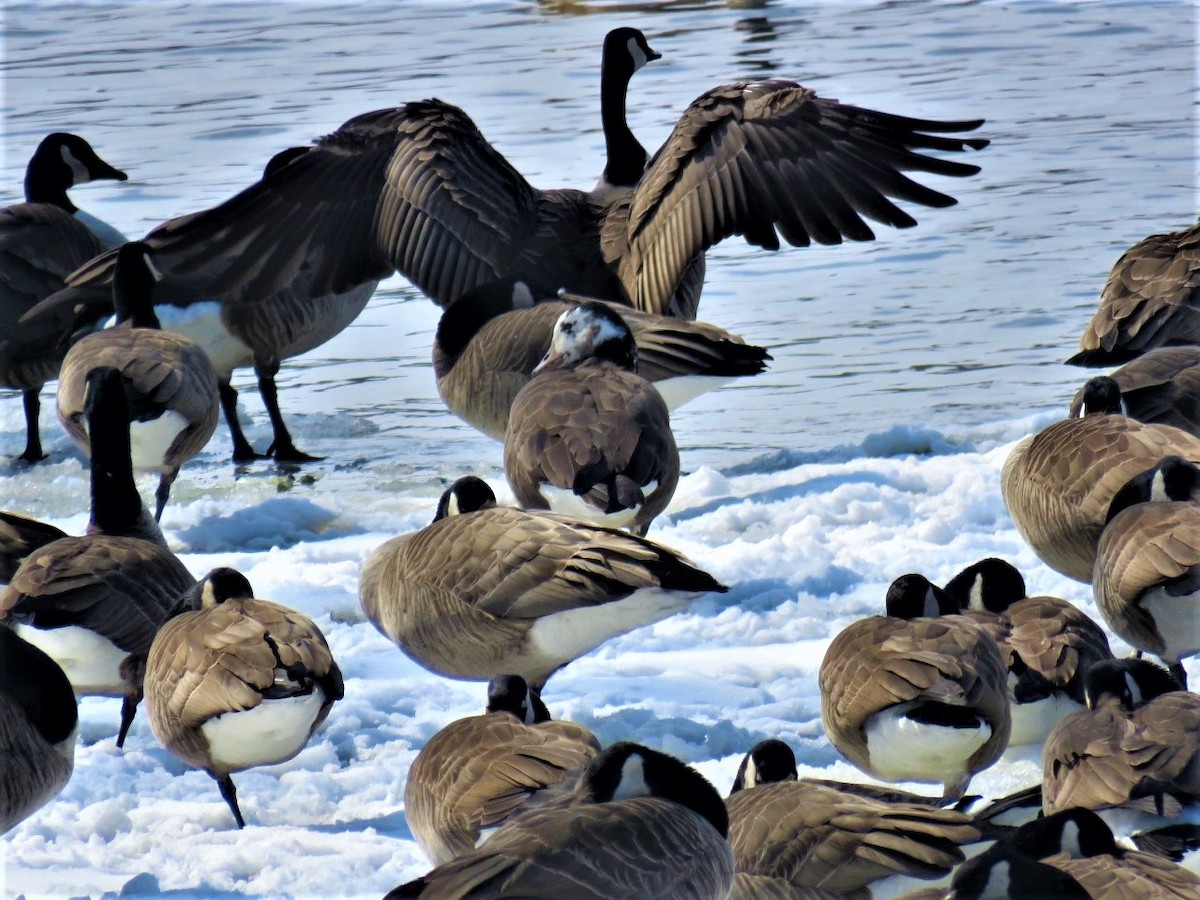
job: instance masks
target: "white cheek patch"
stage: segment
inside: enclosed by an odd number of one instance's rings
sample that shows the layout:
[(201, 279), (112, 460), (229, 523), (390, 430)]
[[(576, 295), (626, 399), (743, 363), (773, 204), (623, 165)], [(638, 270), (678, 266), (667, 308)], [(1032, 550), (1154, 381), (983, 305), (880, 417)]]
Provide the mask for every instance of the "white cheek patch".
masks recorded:
[(513, 309), (525, 309), (533, 307), (535, 299), (532, 291), (524, 281), (517, 281), (514, 285), (511, 300)]
[(758, 782), (757, 768), (752, 755), (748, 757), (743, 779), (744, 787), (747, 788), (757, 786)]
[(447, 506), (447, 516), (457, 516), (461, 512), (457, 494), (451, 492), (451, 494)]
[(936, 617), (939, 613), (939, 608), (932, 588), (928, 588), (926, 593), (922, 615), (926, 617)]
[(1156, 470), (1151, 482), (1150, 495), (1149, 500), (1156, 502), (1162, 502), (1171, 500), (1167, 493), (1164, 474), (1161, 470)]
[(153, 263), (148, 253), (143, 253), (142, 257), (147, 269), (151, 274), (155, 282), (158, 282), (162, 280), (162, 274)]
[(977, 611), (983, 611), (986, 609), (983, 601), (983, 575), (977, 574), (972, 584), (970, 592), (968, 605), (969, 609)]
[(70, 168), (73, 174), (73, 184), (82, 184), (90, 182), (92, 179), (88, 168), (80, 161), (75, 156), (65, 145), (61, 149), (61, 153), (63, 160)]
[(636, 753), (630, 755), (622, 767), (621, 776), (612, 799), (619, 800), (653, 795), (645, 779), (644, 766), (642, 757)]
[(649, 60), (634, 38), (630, 38), (627, 43), (627, 49), (633, 62), (634, 71), (640, 70)]
[(1140, 706), (1143, 701), (1142, 693), (1136, 680), (1131, 673), (1127, 672), (1125, 674), (1126, 684), (1130, 693), (1131, 700), (1134, 706)]
[(1062, 833), (1060, 849), (1067, 852), (1072, 858), (1082, 858), (1084, 854), (1081, 847), (1079, 829), (1078, 824), (1072, 821), (1068, 821), (1065, 825)]

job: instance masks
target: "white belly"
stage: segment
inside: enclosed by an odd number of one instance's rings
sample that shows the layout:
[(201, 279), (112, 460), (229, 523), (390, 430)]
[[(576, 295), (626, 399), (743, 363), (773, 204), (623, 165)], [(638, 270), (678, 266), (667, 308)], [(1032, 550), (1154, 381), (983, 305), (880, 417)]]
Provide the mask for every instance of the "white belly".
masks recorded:
[(674, 410), (701, 395), (718, 388), (734, 380), (732, 377), (690, 375), (670, 378), (651, 382), (662, 397), (669, 410)]
[(124, 696), (126, 687), (120, 674), (120, 665), (130, 655), (91, 629), (75, 626), (47, 629), (18, 624), (15, 629), (18, 635), (36, 646), (56, 661), (63, 670), (77, 695)]
[(179, 333), (197, 343), (205, 350), (218, 374), (227, 380), (233, 369), (253, 365), (253, 353), (249, 347), (229, 332), (222, 323), (220, 316), (221, 305), (215, 301), (204, 301), (190, 304), (186, 307), (178, 307), (167, 304), (157, 304), (154, 309), (163, 329)]
[(1067, 714), (1085, 708), (1066, 695), (1055, 693), (1045, 699), (1030, 703), (1014, 703), (1010, 705), (1012, 727), (1009, 741), (1009, 746), (1044, 743), (1050, 732), (1058, 722)]
[(230, 772), (286, 761), (294, 756), (306, 745), (325, 698), (323, 691), (318, 686), (310, 695), (265, 700), (253, 709), (223, 714), (207, 721), (201, 727), (214, 763)]
[(174, 411), (168, 410), (156, 419), (146, 422), (132, 422), (130, 428), (131, 452), (134, 468), (142, 470), (162, 471), (171, 468), (164, 463), (171, 446), (181, 432), (188, 428), (189, 422), (185, 417)]
[[(540, 492), (555, 513), (587, 521), (609, 528), (622, 528), (632, 524), (640, 509), (640, 505), (608, 514), (587, 503), (572, 491), (545, 484), (540, 487)], [(643, 495), (648, 497), (657, 487), (659, 482), (653, 481), (642, 487)]]
[(916, 704), (905, 703), (876, 714), (868, 719), (864, 729), (873, 774), (885, 780), (902, 781), (925, 781), (949, 785), (957, 780), (966, 770), (967, 760), (988, 741), (992, 732), (991, 727), (981, 721), (979, 728), (954, 728), (916, 722), (903, 715)]
[(1171, 596), (1160, 588), (1146, 592), (1139, 603), (1153, 618), (1157, 630), (1167, 645), (1162, 657), (1170, 663), (1200, 652), (1200, 598), (1195, 595)]

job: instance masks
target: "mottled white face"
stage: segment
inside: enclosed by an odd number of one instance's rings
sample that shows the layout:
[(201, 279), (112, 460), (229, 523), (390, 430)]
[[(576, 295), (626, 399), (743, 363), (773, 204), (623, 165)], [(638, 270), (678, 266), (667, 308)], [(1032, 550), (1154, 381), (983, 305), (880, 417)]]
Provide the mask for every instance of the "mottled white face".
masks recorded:
[(535, 373), (547, 367), (552, 362), (559, 367), (572, 366), (590, 355), (595, 347), (610, 339), (621, 339), (622, 333), (613, 322), (598, 317), (589, 310), (582, 308), (572, 308), (563, 313), (556, 323), (552, 337), (550, 348), (545, 357), (535, 369)]
[(87, 183), (92, 180), (90, 173), (87, 167), (64, 145), (60, 148), (63, 161), (71, 168), (73, 175), (73, 184), (77, 185)]
[(622, 767), (621, 776), (613, 795), (613, 800), (630, 799), (628, 798), (651, 796), (652, 793), (645, 779), (644, 760), (639, 754), (633, 753), (627, 759)]

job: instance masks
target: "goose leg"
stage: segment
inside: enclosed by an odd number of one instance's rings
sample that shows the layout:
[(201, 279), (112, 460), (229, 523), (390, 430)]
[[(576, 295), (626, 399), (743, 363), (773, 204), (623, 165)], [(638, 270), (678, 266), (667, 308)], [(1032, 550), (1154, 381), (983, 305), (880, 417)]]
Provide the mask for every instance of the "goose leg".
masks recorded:
[(121, 712), (121, 719), (116, 744), (117, 748), (122, 748), (131, 725), (136, 713), (137, 707), (140, 699), (140, 695), (127, 694), (123, 697)]
[(36, 462), (45, 458), (40, 440), (40, 434), (38, 421), (40, 409), (39, 389), (29, 389), (23, 392), (23, 401), (26, 424), (27, 438), (25, 449), (19, 458), (30, 463)]
[(238, 420), (236, 407), (237, 399), (237, 392), (228, 380), (222, 379), (219, 382), (219, 392), (221, 405), (230, 433), (233, 446), (232, 458), (234, 462), (244, 462), (264, 458), (264, 455), (256, 453), (245, 437)]
[(276, 461), (297, 463), (319, 461), (322, 457), (311, 456), (297, 449), (294, 444), (284, 422), (278, 403), (275, 378), (280, 366), (280, 361), (274, 358), (265, 360), (256, 360), (255, 367), (260, 393), (266, 407), (272, 425), (274, 438), (267, 455), (274, 457)]
[(236, 795), (236, 790), (230, 776), (227, 774), (216, 778), (220, 791), (221, 795), (231, 810), (240, 830), (246, 826), (238, 805)]

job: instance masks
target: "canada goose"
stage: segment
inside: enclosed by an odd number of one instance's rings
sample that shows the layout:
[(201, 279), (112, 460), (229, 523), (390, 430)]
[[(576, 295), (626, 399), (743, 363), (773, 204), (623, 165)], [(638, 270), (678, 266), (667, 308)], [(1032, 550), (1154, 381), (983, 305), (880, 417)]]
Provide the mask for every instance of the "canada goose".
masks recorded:
[(782, 741), (762, 741), (746, 755), (726, 805), (729, 815), (729, 838), (738, 872), (777, 881), (791, 888), (822, 890), (835, 897), (866, 889), (874, 882), (899, 874), (928, 878), (944, 876), (965, 857), (958, 845), (977, 840), (980, 836), (965, 813), (937, 808), (927, 803), (888, 802), (835, 787), (832, 783), (796, 779), (794, 756)]
[(68, 679), (53, 659), (6, 627), (0, 626), (0, 759), (4, 760), (0, 774), (0, 834), (7, 831), (46, 803), (63, 789), (72, 774), (78, 717), (76, 699)]
[(1066, 362), (1086, 366), (1105, 366), (1123, 363), (1147, 351), (1167, 345), (1200, 343), (1200, 316), (1194, 307), (1200, 296), (1200, 227), (1200, 223), (1179, 231), (1152, 235), (1133, 245), (1115, 263), (1101, 294), (1099, 307), (1080, 338), (1080, 352)]
[(421, 749), (409, 770), (404, 793), (405, 815), (414, 838), (434, 866), (474, 849), (481, 838), (514, 816), (536, 806), (539, 798), (556, 789), (565, 793), (602, 748), (592, 732), (573, 723), (552, 721), (536, 695), (527, 693), (525, 680), (511, 675), (489, 683), (487, 712), (458, 720), (439, 730)]
[[(1143, 424), (1120, 414), (1119, 391), (1112, 382), (1091, 380), (1085, 405), (1086, 415), (1057, 422), (1017, 443), (1003, 464), (1001, 485), (1004, 502), (1021, 536), (1045, 564), (1074, 580), (1090, 584), (1099, 540), (1113, 495), (1133, 476), (1170, 454), (1200, 463), (1200, 438), (1167, 425)], [(1101, 398), (1096, 389), (1107, 386), (1111, 390)]]
[(84, 139), (74, 134), (52, 133), (42, 140), (28, 163), (25, 180), (25, 202), (0, 209), (0, 332), (0, 386), (22, 390), (26, 422), (26, 446), (19, 458), (32, 463), (44, 458), (38, 425), (39, 393), (44, 383), (56, 378), (63, 350), (48, 352), (17, 326), (21, 317), (36, 304), (63, 287), (66, 276), (92, 257), (124, 240), (112, 227), (80, 211), (67, 196), (68, 188), (98, 179), (127, 180), (127, 175), (104, 162)]
[(54, 540), (67, 536), (66, 532), (50, 524), (6, 510), (0, 510), (0, 582), (8, 583), (23, 559), (35, 550)]
[(962, 614), (981, 626), (996, 640), (1009, 671), (1008, 681), (1012, 726), (1008, 745), (1042, 743), (1061, 716), (1083, 707), (1083, 676), (1093, 663), (1113, 657), (1104, 630), (1081, 610), (1065, 600), (1048, 596), (1027, 597), (1023, 576), (1009, 562), (992, 557), (968, 566), (946, 584), (945, 590), (962, 608)]
[(721, 900), (728, 895), (734, 876), (733, 858), (727, 841), (728, 815), (718, 793), (700, 774), (673, 757), (630, 742), (619, 742), (602, 751), (583, 773), (569, 802), (557, 806), (534, 809), (502, 826), (485, 844), (390, 892), (387, 897), (453, 898), (546, 897), (594, 898), (627, 897)]
[[(1200, 436), (1200, 347), (1172, 346), (1152, 350), (1134, 359), (1112, 372), (1110, 376), (1120, 389), (1126, 415), (1143, 422), (1171, 425)], [(1073, 399), (1069, 415), (1079, 416), (1082, 406), (1084, 389), (1080, 388)]]
[(854, 765), (870, 775), (889, 781), (928, 781), (943, 784), (943, 799), (960, 799), (973, 775), (997, 761), (1007, 745), (1011, 724), (1006, 685), (1007, 671), (994, 640), (969, 620), (955, 615), (906, 619), (890, 616), (874, 616), (850, 624), (831, 641), (819, 669), (823, 727), (832, 745)]
[(1180, 689), (1170, 674), (1146, 660), (1128, 659), (1097, 663), (1088, 673), (1085, 684), (1088, 709), (1063, 718), (1046, 741), (1043, 753), (1043, 806), (1047, 815), (1076, 805), (1096, 810), (1125, 804), (1142, 797), (1151, 797), (1161, 811), (1165, 795), (1192, 800), (1200, 796), (1200, 696)]
[(120, 248), (112, 284), (117, 326), (84, 336), (65, 354), (59, 376), (57, 394), (57, 415), (65, 430), (85, 456), (91, 454), (91, 442), (84, 423), (87, 374), (99, 365), (118, 368), (131, 386), (134, 418), (130, 436), (133, 465), (161, 473), (156, 494), (155, 520), (159, 520), (181, 466), (203, 448), (215, 430), (219, 414), (218, 375), (204, 350), (191, 340), (161, 329), (150, 299), (157, 275), (147, 245), (131, 241)]
[(244, 575), (227, 567), (210, 571), (190, 592), (197, 608), (181, 612), (165, 623), (151, 645), (146, 671), (146, 693), (152, 729), (162, 745), (185, 763), (205, 770), (216, 782), (240, 829), (245, 826), (230, 773), (285, 761), (299, 753), (326, 717), (332, 704), (344, 696), (343, 678), (321, 631), (307, 616), (278, 603), (256, 598)]
[[(433, 347), (433, 363), (439, 393), (450, 410), (488, 436), (503, 441), (513, 399), (532, 377), (533, 369), (548, 351), (555, 322), (564, 311), (587, 298), (564, 292), (560, 295), (538, 292), (527, 283), (510, 278), (477, 287), (450, 304), (440, 319)], [(626, 307), (617, 309), (633, 333), (638, 352), (638, 372), (655, 386), (671, 410), (736, 377), (762, 373), (771, 357), (763, 348), (745, 344), (741, 338), (713, 325), (639, 312)]]
[(136, 491), (128, 456), (129, 406), (122, 377), (113, 368), (95, 369), (88, 377), (88, 414), (97, 452), (92, 462), (92, 520), (85, 536), (61, 538), (44, 545), (25, 558), (0, 596), (0, 625), (5, 623), (56, 660), (69, 678), (76, 693), (124, 697), (116, 746), (122, 747), (140, 701), (146, 656), (156, 631), (195, 580), (166, 544)]
[(1169, 665), (1173, 675), (1185, 689), (1188, 677), (1180, 659), (1200, 653), (1200, 504), (1200, 468), (1176, 456), (1168, 456), (1145, 472), (1135, 476), (1111, 501), (1109, 519), (1100, 540), (1093, 579), (1093, 594), (1103, 617), (1115, 633), (1137, 650), (1155, 653)]
[(550, 514), (495, 506), (495, 496), (485, 482), (468, 475), (444, 492), (435, 521), (420, 531), (393, 538), (376, 548), (364, 563), (359, 580), (359, 599), (368, 619), (416, 663), (452, 679), (487, 680), (505, 673), (519, 674), (538, 692), (552, 673), (611, 638), (662, 619), (683, 608), (702, 593), (729, 590), (679, 554), (643, 538)]
[(680, 474), (679, 456), (664, 400), (638, 372), (637, 348), (628, 325), (612, 308), (592, 300), (563, 311), (555, 324), (549, 351), (534, 371), (535, 377), (513, 398), (504, 443), (505, 476), (519, 503), (527, 509), (554, 509), (614, 527), (626, 526), (643, 537), (656, 516), (663, 512), (673, 496)]

